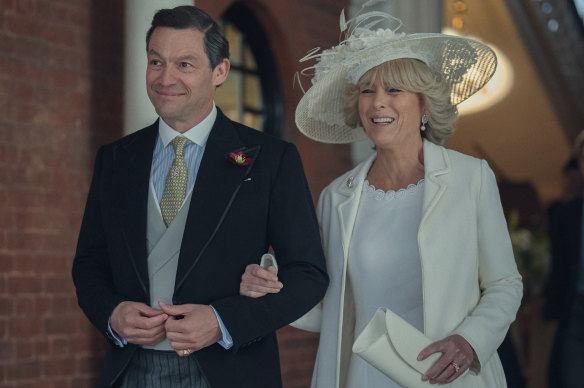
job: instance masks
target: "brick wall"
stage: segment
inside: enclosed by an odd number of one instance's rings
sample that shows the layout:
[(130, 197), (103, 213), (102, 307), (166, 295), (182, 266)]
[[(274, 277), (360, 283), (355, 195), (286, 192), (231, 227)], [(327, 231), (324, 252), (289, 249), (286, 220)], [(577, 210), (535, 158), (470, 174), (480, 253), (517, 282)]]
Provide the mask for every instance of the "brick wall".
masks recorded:
[(0, 0), (0, 340), (0, 387), (88, 387), (101, 362), (103, 343), (77, 306), (70, 270), (96, 148), (98, 144), (119, 136), (122, 118), (121, 111), (123, 9), (115, 2), (94, 2), (87, 0)]
[[(0, 0), (0, 388), (27, 387), (91, 387), (100, 368), (105, 342), (77, 307), (70, 271), (96, 150), (98, 146), (121, 136), (123, 119), (123, 1), (85, 0)], [(284, 88), (285, 110), (284, 136), (298, 145), (315, 200), (323, 186), (349, 167), (349, 147), (318, 144), (298, 134), (293, 123), (294, 108), (301, 95), (300, 91), (291, 87), (292, 76), (298, 68), (296, 61), (310, 48), (333, 43), (338, 39), (338, 17), (342, 4), (334, 0), (297, 2), (266, 0), (248, 2), (262, 22), (272, 41)], [(283, 375), (286, 388), (308, 387), (318, 336), (287, 327), (279, 331)], [(200, 0), (196, 4), (217, 18), (232, 1)]]

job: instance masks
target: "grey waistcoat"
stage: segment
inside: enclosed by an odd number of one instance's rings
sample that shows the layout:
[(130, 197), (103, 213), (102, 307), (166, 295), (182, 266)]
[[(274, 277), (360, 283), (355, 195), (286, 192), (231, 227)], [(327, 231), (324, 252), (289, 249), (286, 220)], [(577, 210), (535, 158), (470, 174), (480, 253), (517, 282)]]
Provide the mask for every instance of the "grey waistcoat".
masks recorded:
[[(151, 183), (148, 201), (147, 228), (147, 241), (148, 267), (150, 290), (150, 306), (159, 310), (158, 301), (171, 305), (172, 303), (179, 255), (187, 217), (190, 206), (191, 194), (188, 195), (183, 205), (169, 227), (165, 226), (154, 190)], [(172, 350), (169, 341), (166, 339), (153, 347), (149, 346), (143, 347), (158, 350)]]

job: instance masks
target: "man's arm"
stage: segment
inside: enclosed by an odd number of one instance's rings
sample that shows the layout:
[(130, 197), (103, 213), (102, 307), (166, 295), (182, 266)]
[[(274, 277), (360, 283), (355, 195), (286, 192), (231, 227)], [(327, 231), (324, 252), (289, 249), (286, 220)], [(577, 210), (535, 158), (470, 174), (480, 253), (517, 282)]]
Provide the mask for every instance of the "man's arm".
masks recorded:
[(318, 226), (313, 203), (298, 152), (292, 144), (287, 144), (281, 158), (271, 192), (268, 218), (268, 238), (277, 258), (279, 267), (278, 278), (284, 285), (280, 292), (256, 299), (240, 295), (214, 301), (213, 305), (221, 317), (233, 339), (235, 352), (240, 346), (252, 343), (266, 335), (294, 321), (308, 311), (322, 299), (328, 285), (328, 279)]
[(116, 306), (123, 302), (123, 298), (113, 293), (113, 282), (108, 257), (108, 251), (102, 217), (102, 211), (100, 203), (100, 193), (103, 182), (105, 151), (103, 146), (97, 153), (92, 180), (89, 191), (78, 241), (76, 253), (73, 264), (72, 273), (78, 299), (78, 303), (92, 324), (107, 337), (107, 326), (110, 315)]

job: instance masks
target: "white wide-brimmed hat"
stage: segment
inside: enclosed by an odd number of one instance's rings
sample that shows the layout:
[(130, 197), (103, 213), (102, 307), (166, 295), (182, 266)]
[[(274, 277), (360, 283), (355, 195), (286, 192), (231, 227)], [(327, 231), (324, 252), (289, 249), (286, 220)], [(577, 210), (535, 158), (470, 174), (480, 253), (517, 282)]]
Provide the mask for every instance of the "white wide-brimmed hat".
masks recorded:
[(303, 70), (302, 75), (313, 72), (312, 85), (302, 98), (297, 107), (295, 117), (296, 124), (300, 131), (311, 139), (328, 143), (348, 143), (368, 139), (361, 125), (354, 128), (347, 125), (344, 119), (344, 96), (347, 84), (356, 85), (362, 75), (371, 69), (385, 62), (402, 58), (418, 59), (440, 74), (450, 87), (450, 102), (455, 105), (465, 100), (485, 85), (495, 72), (497, 61), (494, 51), (483, 43), (468, 38), (437, 33), (421, 33), (415, 34), (395, 33), (402, 25), (394, 29), (374, 29), (376, 24), (389, 20), (399, 21), (388, 14), (378, 11), (372, 11), (357, 16), (349, 21), (345, 21), (344, 12), (341, 13), (341, 29), (345, 37), (340, 44), (319, 53), (317, 47), (299, 62), (316, 59), (316, 64)]

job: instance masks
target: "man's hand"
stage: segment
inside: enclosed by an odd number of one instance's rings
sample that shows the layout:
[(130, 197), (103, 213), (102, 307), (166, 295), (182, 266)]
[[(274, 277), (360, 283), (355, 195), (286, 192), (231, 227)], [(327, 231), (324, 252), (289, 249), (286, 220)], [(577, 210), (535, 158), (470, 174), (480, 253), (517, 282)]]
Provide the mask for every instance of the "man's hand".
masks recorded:
[(152, 346), (156, 345), (165, 339), (166, 335), (164, 324), (168, 317), (168, 315), (161, 311), (150, 307), (142, 303), (136, 302), (126, 301), (119, 304), (113, 311), (110, 317), (110, 325), (113, 330), (124, 338), (129, 343)]
[(166, 335), (176, 353), (180, 356), (184, 356), (213, 344), (220, 340), (222, 335), (217, 318), (212, 308), (207, 305), (192, 304), (176, 305), (167, 305), (163, 302), (159, 302), (162, 311), (170, 317), (165, 323)]

